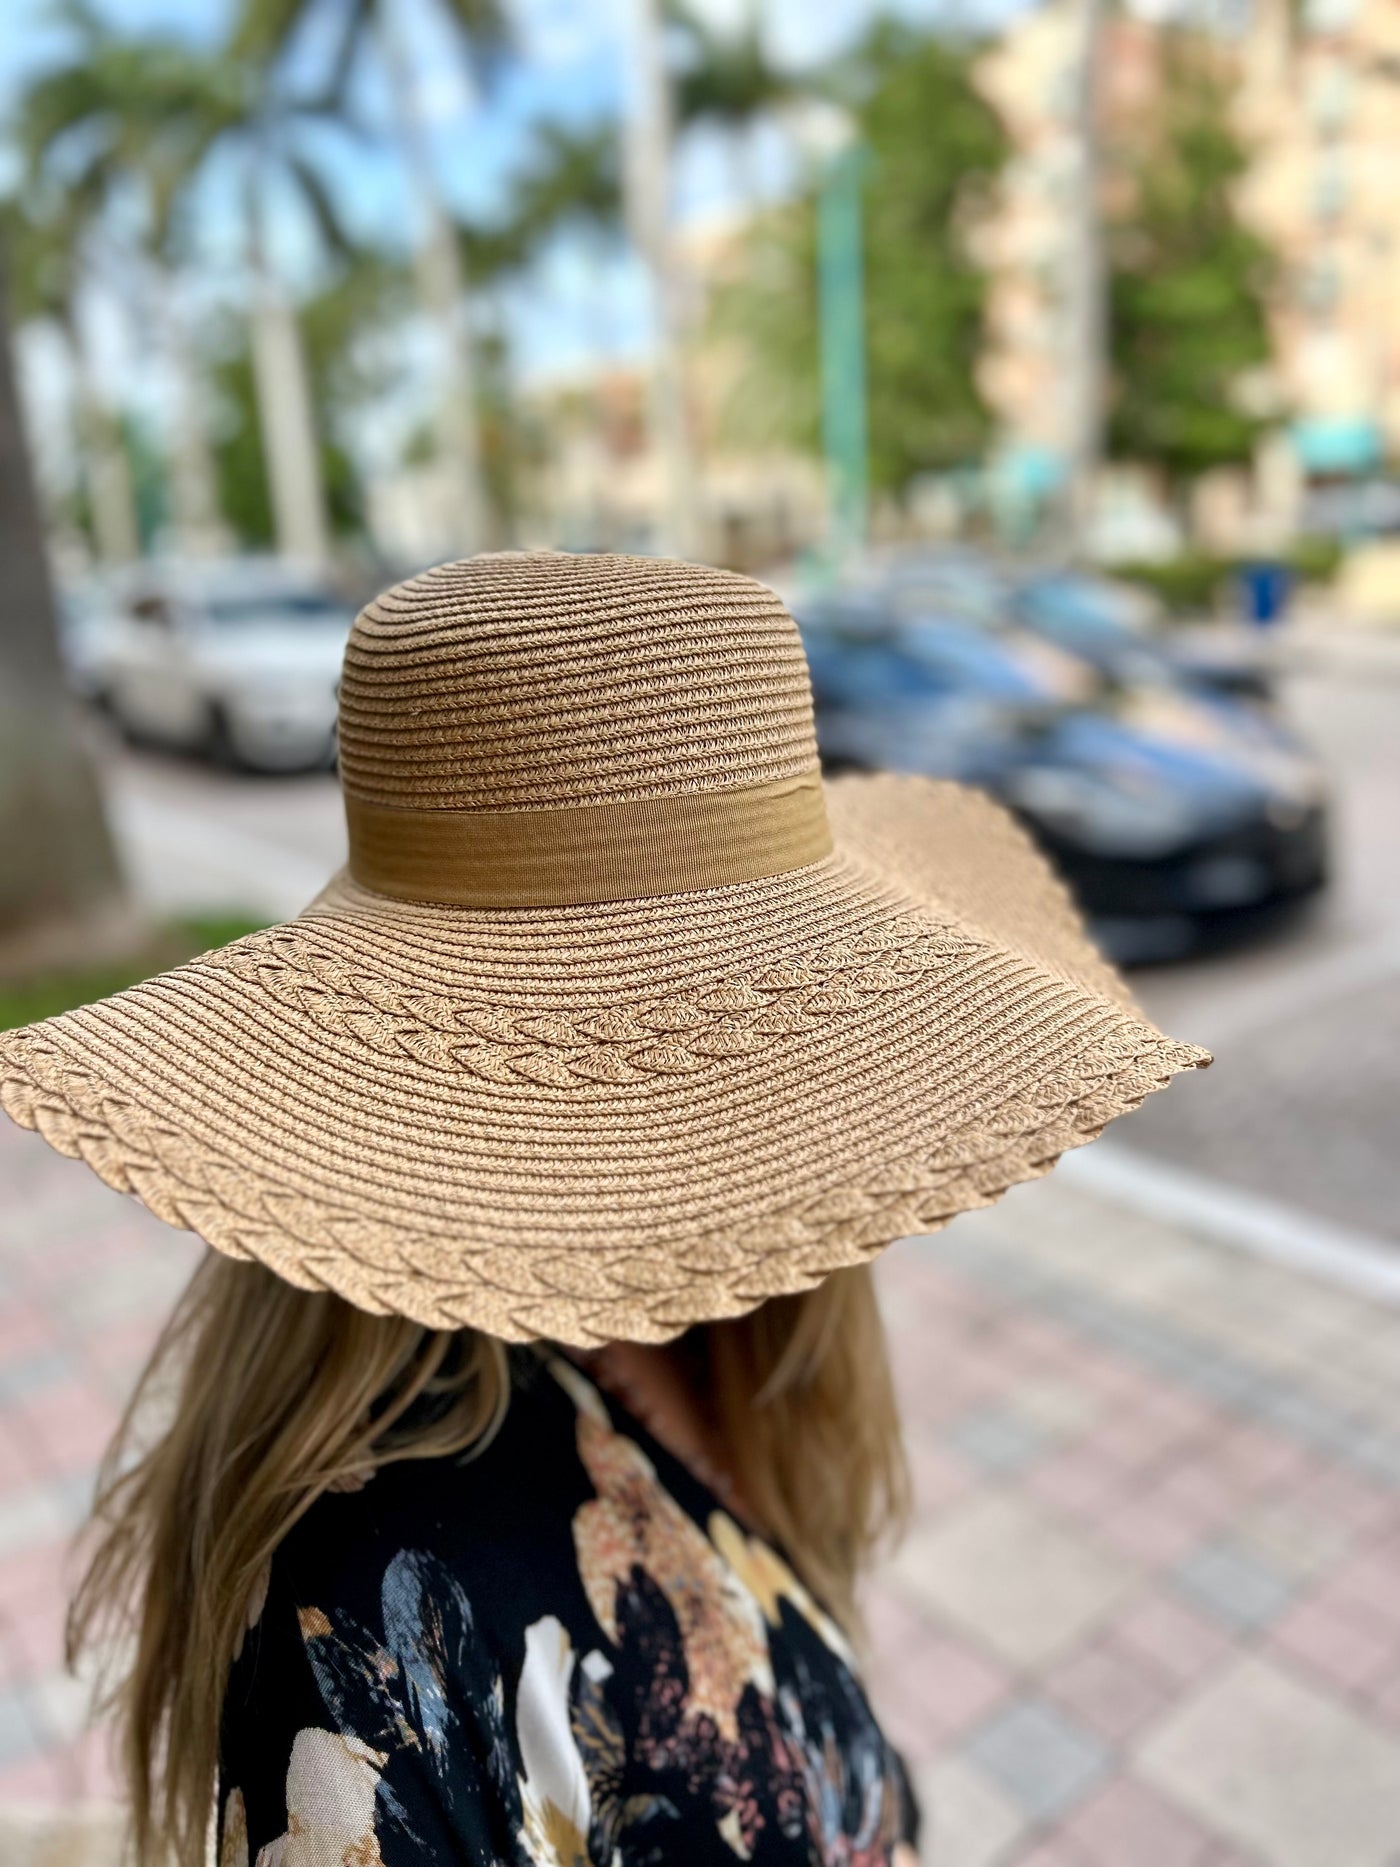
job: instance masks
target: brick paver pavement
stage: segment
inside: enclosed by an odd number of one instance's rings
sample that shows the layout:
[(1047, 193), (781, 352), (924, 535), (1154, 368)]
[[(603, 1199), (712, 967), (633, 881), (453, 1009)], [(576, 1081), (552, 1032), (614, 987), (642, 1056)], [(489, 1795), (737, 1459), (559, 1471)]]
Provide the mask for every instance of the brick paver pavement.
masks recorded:
[[(881, 1268), (918, 1492), (916, 1524), (870, 1597), (875, 1697), (916, 1772), (936, 1867), (1393, 1867), (1400, 1858), (1400, 1326), (1395, 1312), (1119, 1211), (1052, 1179), (888, 1255)], [(0, 1131), (0, 1176), (9, 1190), (0, 1239), (0, 1860), (116, 1867), (110, 1776), (100, 1735), (82, 1733), (85, 1693), (58, 1668), (65, 1539), (82, 1511), (95, 1457), (158, 1317), (189, 1268), (197, 1248), (7, 1124)]]

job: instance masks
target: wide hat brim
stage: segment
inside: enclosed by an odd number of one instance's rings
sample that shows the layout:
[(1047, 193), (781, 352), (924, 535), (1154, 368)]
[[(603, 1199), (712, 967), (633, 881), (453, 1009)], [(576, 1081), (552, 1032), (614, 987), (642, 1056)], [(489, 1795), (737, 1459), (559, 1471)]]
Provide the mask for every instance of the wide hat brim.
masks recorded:
[(391, 900), (340, 874), (303, 915), (96, 1004), (0, 1037), (0, 1095), (9, 1114), (158, 1214), (234, 1258), (260, 1261), (291, 1283), (444, 1329), (471, 1325), (507, 1339), (658, 1341), (811, 1285), (1033, 1178), (1207, 1053), (1159, 1033), (1088, 941), (1066, 892), (1013, 819), (983, 796), (954, 785), (883, 776), (840, 779), (826, 786), (836, 851), (817, 863), (763, 880), (628, 903), (488, 911)]

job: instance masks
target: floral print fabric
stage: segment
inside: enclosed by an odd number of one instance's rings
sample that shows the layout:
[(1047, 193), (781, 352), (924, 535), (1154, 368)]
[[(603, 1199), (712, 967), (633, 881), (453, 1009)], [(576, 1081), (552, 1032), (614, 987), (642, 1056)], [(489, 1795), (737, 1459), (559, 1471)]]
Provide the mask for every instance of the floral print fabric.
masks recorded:
[(887, 1867), (914, 1826), (900, 1765), (871, 1716), (843, 1636), (777, 1553), (729, 1518), (706, 1489), (567, 1363), (555, 1360), (522, 1378), (501, 1432), (480, 1457), (392, 1464), (361, 1489), (321, 1498), (281, 1548), (250, 1609), (251, 1625), (228, 1683), (222, 1734), (219, 1867), (382, 1867), (450, 1861), (468, 1867), (734, 1867)]

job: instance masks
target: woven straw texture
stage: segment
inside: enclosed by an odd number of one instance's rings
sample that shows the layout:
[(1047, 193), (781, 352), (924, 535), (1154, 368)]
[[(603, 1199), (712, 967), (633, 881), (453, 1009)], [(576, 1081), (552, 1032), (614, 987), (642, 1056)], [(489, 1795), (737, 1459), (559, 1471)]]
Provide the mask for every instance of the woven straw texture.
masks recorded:
[[(655, 1340), (802, 1288), (1035, 1176), (1206, 1053), (1158, 1033), (1092, 948), (1063, 889), (1011, 818), (977, 793), (913, 778), (858, 777), (827, 784), (834, 854), (772, 878), (642, 901), (492, 911), (389, 899), (340, 874), (302, 916), (88, 1008), (0, 1037), (0, 1095), (11, 1116), (233, 1258), (260, 1259), (291, 1282), (440, 1327), (477, 1326), (507, 1339)], [(345, 789), (380, 803), (455, 809), (528, 808), (764, 783), (812, 768), (815, 754), (805, 663), (795, 628), (773, 594), (744, 578), (657, 561), (533, 554), (471, 560), (417, 577), (372, 604), (355, 626), (341, 695)]]
[(777, 596), (753, 579), (665, 560), (522, 552), (487, 555), (430, 570), (388, 591), (362, 612), (347, 650), (340, 699), (340, 771), (346, 792), (379, 804), (464, 809), (550, 807), (764, 783), (810, 770), (817, 761), (805, 658), (795, 627)]

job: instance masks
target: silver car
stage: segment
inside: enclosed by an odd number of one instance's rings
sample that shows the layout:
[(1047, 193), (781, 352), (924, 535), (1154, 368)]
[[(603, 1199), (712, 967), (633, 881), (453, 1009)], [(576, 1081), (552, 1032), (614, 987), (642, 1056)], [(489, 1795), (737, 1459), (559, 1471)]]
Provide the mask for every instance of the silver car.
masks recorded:
[(78, 685), (104, 706), (129, 737), (202, 751), (219, 761), (256, 770), (287, 771), (327, 765), (334, 754), (337, 684), (352, 612), (316, 575), (278, 561), (253, 559), (212, 562), (155, 561), (132, 569), (88, 603), (74, 675)]

